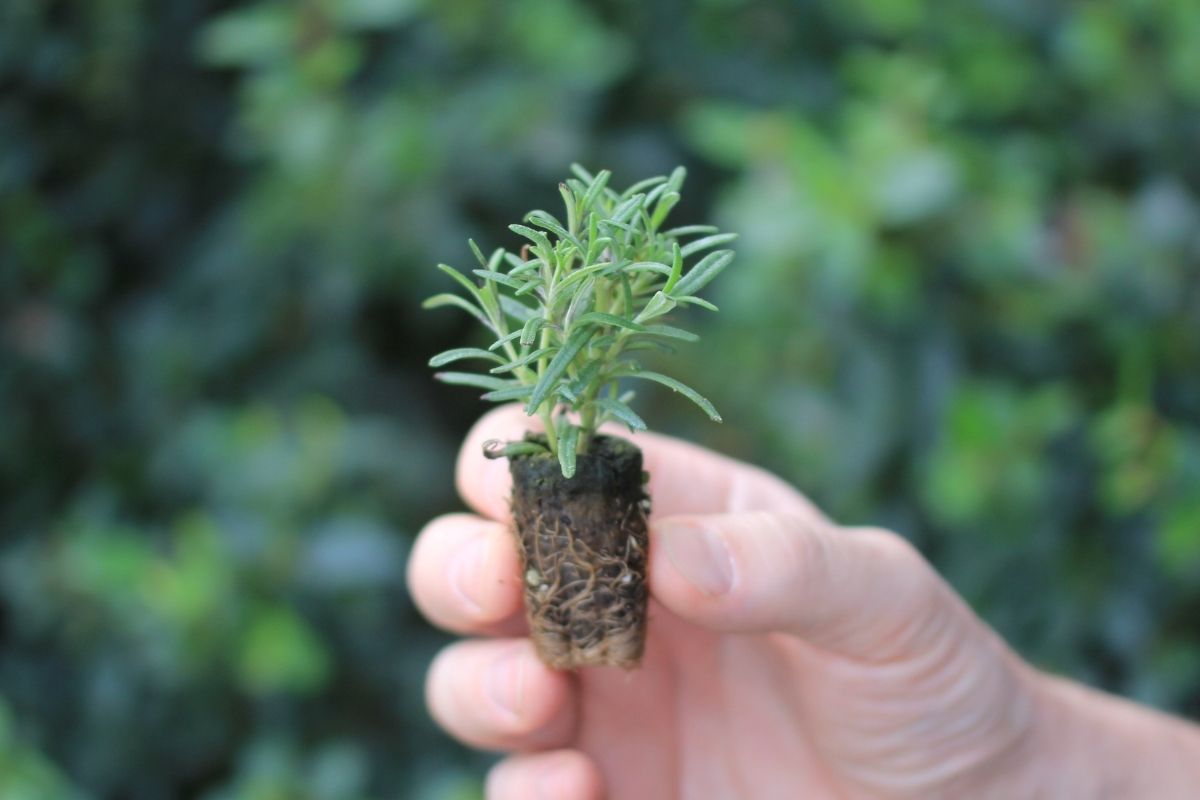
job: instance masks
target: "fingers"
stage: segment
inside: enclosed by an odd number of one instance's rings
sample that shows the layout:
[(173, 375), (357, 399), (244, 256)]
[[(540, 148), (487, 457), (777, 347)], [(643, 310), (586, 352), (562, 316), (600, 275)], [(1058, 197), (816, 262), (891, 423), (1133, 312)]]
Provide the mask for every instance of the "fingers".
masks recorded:
[(466, 514), (452, 514), (435, 519), (419, 534), (409, 559), (407, 572), (410, 592), (417, 606), (430, 621), (443, 628), (460, 633), (519, 633), (523, 628), (521, 617), (521, 584), (519, 558), (510, 533), (503, 524)]
[(489, 773), (486, 786), (487, 800), (600, 800), (603, 796), (603, 780), (596, 763), (582, 753), (574, 750), (561, 750), (554, 752), (512, 756), (500, 762)]
[(502, 750), (543, 749), (564, 746), (572, 737), (576, 726), (577, 708), (571, 675), (548, 669), (536, 656), (531, 642), (525, 639), (461, 642), (447, 647), (435, 659), (427, 676), (426, 701), (433, 717), (449, 734), (474, 747)]
[[(630, 435), (626, 429), (606, 426), (605, 431), (632, 440), (643, 452), (645, 469), (650, 473), (649, 491), (654, 514), (703, 513), (772, 509), (823, 518), (810, 502), (780, 479), (760, 469), (717, 454), (695, 445), (665, 436), (646, 432)], [(527, 430), (541, 430), (540, 420), (526, 416), (519, 406), (509, 405), (493, 410), (480, 419), (468, 435), (459, 455), (456, 478), (460, 494), (469, 505), (485, 516), (497, 520), (507, 520), (509, 516), (508, 500), (511, 486), (507, 459), (487, 460), (482, 455), (482, 444), (489, 439), (520, 440)]]
[(865, 661), (887, 660), (925, 645), (925, 637), (953, 619), (960, 607), (954, 596), (916, 551), (897, 535), (874, 529), (844, 529), (797, 514), (751, 513), (677, 517), (656, 521), (651, 530), (650, 584), (657, 600), (683, 618), (711, 629), (733, 632), (786, 631), (824, 649)]

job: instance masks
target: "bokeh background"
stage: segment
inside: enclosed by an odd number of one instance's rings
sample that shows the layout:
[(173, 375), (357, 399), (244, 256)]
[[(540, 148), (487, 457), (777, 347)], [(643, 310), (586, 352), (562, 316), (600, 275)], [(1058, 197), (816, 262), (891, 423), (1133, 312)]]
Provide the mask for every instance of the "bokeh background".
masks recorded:
[(486, 247), (520, 245), (504, 226), (534, 206), (552, 207), (570, 161), (611, 168), (622, 185), (685, 163), (691, 176), (674, 218), (741, 231), (738, 261), (712, 288), (720, 315), (686, 314), (705, 336), (669, 366), (725, 413), (718, 427), (671, 393), (643, 394), (642, 411), (655, 426), (778, 470), (842, 521), (889, 525), (912, 539), (982, 615), (1034, 663), (1179, 713), (1200, 713), (1200, 5), (1192, 0), (829, 1), (523, 0), (90, 0), (0, 2), (0, 799), (92, 797), (236, 800), (478, 797), (485, 760), (439, 735), (421, 707), (422, 672), (444, 637), (420, 621), (402, 587), (408, 545), (427, 517), (457, 508), (450, 472), (458, 440), (484, 408), (471, 391), (435, 385), (424, 362), (441, 348), (480, 341), (465, 317), (418, 310), (423, 296), (451, 288), (434, 263), (469, 265), (468, 235)]

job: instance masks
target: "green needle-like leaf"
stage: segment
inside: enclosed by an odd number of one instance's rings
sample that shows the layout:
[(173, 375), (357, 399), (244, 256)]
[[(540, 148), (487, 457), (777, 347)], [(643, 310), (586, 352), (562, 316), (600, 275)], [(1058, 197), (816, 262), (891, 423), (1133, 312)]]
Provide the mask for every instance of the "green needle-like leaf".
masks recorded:
[(483, 255), (481, 250), (473, 239), (468, 239), (468, 243), (470, 248), (480, 264), (485, 269), (489, 268), (489, 262)]
[(588, 184), (583, 196), (582, 207), (587, 208), (591, 208), (595, 206), (603, 191), (604, 191), (611, 176), (610, 170), (602, 170), (594, 176), (583, 177), (584, 172), (581, 176)]
[(595, 277), (589, 277), (578, 290), (573, 297), (563, 318), (564, 327), (569, 329), (576, 318), (587, 312), (592, 306), (594, 298), (594, 291)]
[(543, 258), (548, 258), (553, 251), (553, 247), (544, 233), (523, 225), (514, 224), (509, 226), (509, 229), (530, 240), (539, 249), (539, 255)]
[(491, 351), (495, 351), (500, 349), (522, 335), (523, 330), (516, 330), (500, 338), (488, 348)]
[(555, 348), (551, 347), (544, 347), (530, 352), (514, 360), (503, 363), (499, 366), (492, 368), (489, 372), (493, 374), (500, 374), (504, 372), (509, 372), (535, 361), (540, 358), (553, 352)]
[(484, 304), (480, 296), (480, 288), (459, 271), (453, 267), (445, 264), (438, 264), (438, 269), (449, 275), (459, 283), (483, 306)]
[(536, 342), (538, 332), (548, 324), (544, 318), (538, 317), (532, 317), (525, 322), (520, 334), (520, 344), (524, 347), (532, 346)]
[[(593, 360), (579, 372), (579, 373), (570, 383), (568, 388), (571, 394), (577, 397), (584, 394), (604, 365), (602, 361), (598, 360)], [(592, 340), (592, 343), (598, 344), (598, 340)]]
[(644, 326), (625, 318), (603, 312), (598, 312), (594, 311), (583, 315), (575, 322), (577, 326), (589, 324), (606, 325), (633, 331), (641, 332), (647, 330)]
[(540, 443), (528, 441), (516, 441), (504, 443), (497, 440), (490, 440), (484, 443), (484, 456), (489, 459), (504, 458), (525, 455), (546, 454), (550, 451)]
[(491, 391), (481, 396), (481, 399), (492, 402), (508, 402), (525, 399), (532, 391), (533, 387), (529, 385), (520, 385), (502, 389)]
[(621, 224), (626, 223), (628, 219), (632, 217), (641, 206), (645, 199), (645, 195), (637, 194), (622, 202), (613, 212), (609, 220), (612, 224)]
[(445, 383), (457, 385), (473, 386), (493, 391), (506, 389), (517, 385), (515, 381), (502, 379), (487, 375), (459, 372), (443, 372), (435, 374), (435, 378)]
[(642, 193), (660, 184), (664, 183), (668, 180), (667, 176), (657, 176), (642, 180), (634, 184), (621, 193), (620, 198), (622, 200), (639, 193)]
[(693, 333), (676, 327), (664, 325), (645, 326), (644, 333), (648, 335), (662, 337), (684, 341), (693, 342), (699, 341), (700, 337)]
[(682, 297), (676, 296), (675, 299), (681, 305), (696, 305), (707, 310), (715, 312), (719, 310), (716, 305), (702, 298), (694, 296), (686, 296)]
[(432, 309), (447, 306), (457, 307), (469, 313), (490, 330), (495, 331), (495, 327), (492, 322), (482, 310), (460, 296), (451, 294), (439, 294), (425, 300), (422, 304), (423, 309)]
[(665, 194), (671, 191), (669, 180), (656, 186), (650, 191), (646, 195), (644, 206), (652, 206)]
[(659, 262), (653, 262), (643, 261), (629, 264), (624, 270), (633, 275), (639, 272), (649, 272), (662, 275), (669, 277), (672, 273), (672, 267)]
[(722, 418), (711, 403), (692, 388), (674, 378), (654, 372), (646, 371), (621, 372), (621, 376), (649, 380), (668, 387), (686, 397), (697, 405), (715, 422), (721, 422)]
[(493, 352), (477, 348), (466, 347), (449, 350), (436, 355), (429, 360), (429, 366), (437, 368), (459, 360), (474, 358), (496, 361), (503, 364), (503, 358)]
[(677, 238), (681, 236), (718, 233), (719, 229), (715, 226), (709, 225), (690, 225), (669, 229), (663, 232), (663, 236), (669, 238)]
[(680, 200), (680, 195), (676, 192), (670, 192), (664, 194), (656, 206), (650, 221), (652, 229), (657, 229), (667, 217), (670, 212)]
[(476, 275), (485, 279), (494, 281), (515, 290), (523, 288), (527, 283), (504, 273), (482, 269), (475, 269), (471, 271)]
[(674, 287), (674, 295), (691, 295), (703, 288), (721, 272), (733, 259), (734, 255), (733, 251), (725, 250), (715, 252), (706, 256), (691, 269)]
[(737, 239), (737, 234), (730, 233), (707, 236), (689, 243), (682, 248), (683, 255), (687, 257), (697, 252), (731, 242)]
[(578, 224), (579, 204), (574, 193), (567, 183), (561, 182), (559, 185), (559, 191), (568, 214), (568, 228), (572, 231), (578, 231)]
[(641, 340), (634, 338), (622, 345), (622, 353), (627, 353), (645, 350), (654, 350), (666, 353), (674, 353), (678, 352), (676, 348), (662, 341), (654, 339), (647, 339)]
[(532, 308), (513, 298), (505, 296), (500, 296), (500, 304), (505, 314), (523, 324), (540, 312)]
[(568, 231), (560, 222), (551, 215), (546, 212), (538, 210), (530, 213), (526, 215), (526, 221), (539, 226), (572, 243), (580, 250), (584, 249), (582, 245), (575, 236)]
[(657, 291), (643, 310), (636, 316), (634, 321), (640, 323), (657, 317), (667, 313), (674, 309), (676, 304), (675, 300), (666, 295), (661, 291)]
[(571, 423), (565, 423), (560, 433), (558, 452), (561, 470), (564, 477), (569, 479), (574, 476), (576, 468), (576, 450), (579, 438), (579, 428)]
[(672, 244), (673, 252), (672, 265), (668, 280), (662, 290), (665, 294), (670, 294), (682, 276), (683, 260), (682, 251), (677, 241)]
[(634, 314), (633, 294), (631, 283), (627, 275), (623, 274), (618, 275), (620, 279), (623, 307), (623, 313), (626, 318), (632, 318)]
[(585, 345), (594, 332), (595, 328), (585, 328), (577, 331), (570, 336), (567, 342), (551, 360), (546, 369), (541, 375), (527, 404), (527, 413), (533, 414), (554, 388), (555, 383), (561, 378), (574, 358)]
[(647, 430), (646, 423), (627, 404), (616, 399), (608, 398), (600, 398), (595, 401), (596, 406), (615, 419), (625, 423), (631, 430), (636, 431)]
[(681, 190), (686, 178), (687, 172), (686, 168), (682, 166), (678, 166), (672, 172), (666, 184), (667, 190), (677, 192)]

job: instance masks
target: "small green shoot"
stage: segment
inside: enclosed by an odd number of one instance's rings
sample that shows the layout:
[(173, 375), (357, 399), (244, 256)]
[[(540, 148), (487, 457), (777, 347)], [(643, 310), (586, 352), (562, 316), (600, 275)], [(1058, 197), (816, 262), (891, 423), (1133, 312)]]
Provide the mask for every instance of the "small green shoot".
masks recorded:
[[(526, 414), (542, 418), (549, 451), (558, 458), (564, 477), (573, 476), (577, 455), (585, 453), (599, 426), (612, 419), (634, 431), (646, 429), (644, 421), (628, 404), (633, 392), (618, 393), (621, 379), (641, 379), (659, 383), (687, 397), (716, 422), (722, 420), (712, 404), (692, 388), (671, 377), (642, 369), (636, 354), (649, 348), (673, 351), (672, 342), (696, 342), (697, 335), (662, 322), (679, 307), (695, 305), (715, 312), (716, 306), (696, 294), (731, 263), (734, 251), (717, 248), (737, 238), (705, 224), (663, 229), (669, 213), (678, 202), (686, 170), (641, 181), (621, 193), (609, 187), (610, 172), (592, 174), (575, 164), (572, 177), (559, 185), (565, 208), (565, 222), (542, 210), (534, 210), (510, 230), (529, 241), (517, 254), (497, 248), (488, 258), (472, 240), (470, 247), (481, 268), (470, 270), (480, 284), (450, 266), (438, 265), (469, 295), (439, 294), (424, 302), (426, 309), (452, 305), (474, 316), (496, 339), (487, 349), (457, 348), (432, 357), (432, 368), (469, 360), (479, 365), (480, 372), (438, 372), (435, 377), (446, 382), (485, 389), (484, 400), (524, 402)], [(491, 443), (484, 451), (493, 458), (542, 451), (535, 442)]]

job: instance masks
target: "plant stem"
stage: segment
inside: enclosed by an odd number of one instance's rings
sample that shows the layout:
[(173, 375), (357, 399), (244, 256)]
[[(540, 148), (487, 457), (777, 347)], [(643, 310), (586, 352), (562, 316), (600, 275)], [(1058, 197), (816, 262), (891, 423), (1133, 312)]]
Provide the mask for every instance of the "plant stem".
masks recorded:
[(541, 409), (540, 415), (543, 421), (549, 448), (552, 455), (557, 455), (558, 451), (558, 439), (551, 411), (551, 406), (548, 404)]
[[(555, 279), (558, 274), (558, 262), (552, 270), (547, 259), (544, 259), (543, 271), (545, 286), (545, 293), (546, 303), (543, 317), (547, 324), (542, 329), (540, 335), (540, 347), (544, 348), (548, 346), (550, 342), (552, 317), (551, 312), (554, 299)], [(558, 451), (558, 437), (552, 414), (553, 406), (555, 401), (552, 396), (543, 401), (542, 407), (538, 411), (543, 421), (548, 445), (552, 454), (557, 455)], [(549, 359), (544, 356), (538, 359), (537, 370), (537, 378), (541, 378), (547, 368)]]
[(586, 453), (591, 439), (595, 435), (596, 421), (596, 410), (593, 402), (594, 398), (594, 394), (587, 397), (582, 405), (582, 409), (580, 417), (580, 435), (578, 439), (579, 444), (576, 451), (581, 454)]

